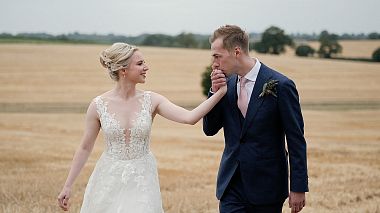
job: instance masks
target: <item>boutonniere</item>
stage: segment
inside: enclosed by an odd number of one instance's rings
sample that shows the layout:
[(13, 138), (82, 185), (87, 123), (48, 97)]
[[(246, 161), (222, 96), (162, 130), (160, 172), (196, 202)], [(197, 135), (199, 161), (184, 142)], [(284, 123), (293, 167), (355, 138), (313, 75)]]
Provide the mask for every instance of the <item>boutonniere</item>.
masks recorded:
[(262, 91), (259, 96), (260, 98), (265, 96), (268, 95), (274, 95), (272, 96), (277, 97), (276, 85), (277, 85), (279, 81), (277, 80), (271, 80), (267, 82), (263, 85), (263, 87)]

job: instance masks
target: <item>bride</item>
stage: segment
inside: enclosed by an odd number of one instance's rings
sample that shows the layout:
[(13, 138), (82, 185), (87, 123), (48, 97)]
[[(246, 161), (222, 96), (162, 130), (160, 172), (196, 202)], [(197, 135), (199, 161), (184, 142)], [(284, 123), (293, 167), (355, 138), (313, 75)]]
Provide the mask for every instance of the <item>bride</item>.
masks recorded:
[(148, 91), (143, 91), (136, 89), (136, 84), (145, 82), (148, 67), (145, 63), (142, 53), (134, 46), (124, 43), (116, 43), (100, 53), (100, 62), (108, 71), (111, 78), (117, 82), (115, 88), (96, 97), (89, 105), (86, 116), (86, 126), (81, 143), (74, 156), (67, 179), (58, 197), (58, 205), (67, 212), (69, 208), (69, 200), (72, 186), (92, 151), (95, 141), (100, 129), (103, 131), (106, 144), (106, 148), (97, 163), (87, 185), (81, 209), (81, 213), (109, 213), (122, 212), (145, 213), (159, 213), (163, 212), (156, 161), (149, 148), (151, 127), (153, 119), (157, 114), (176, 122), (194, 125), (198, 121), (212, 109), (225, 94), (227, 89), (225, 77), (220, 82), (221, 89), (190, 112), (172, 103), (162, 95)]

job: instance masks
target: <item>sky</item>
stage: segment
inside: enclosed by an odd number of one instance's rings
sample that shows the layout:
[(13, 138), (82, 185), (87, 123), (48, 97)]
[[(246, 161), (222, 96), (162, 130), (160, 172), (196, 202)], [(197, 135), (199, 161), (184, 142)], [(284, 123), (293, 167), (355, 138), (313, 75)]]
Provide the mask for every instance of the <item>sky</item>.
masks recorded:
[(146, 33), (161, 33), (174, 35), (184, 32), (204, 34), (210, 34), (217, 28), (226, 24), (234, 24), (249, 32), (262, 32), (267, 28), (273, 25), (284, 29), (286, 33), (320, 33), (323, 29), (333, 33), (361, 33), (380, 32), (380, 0), (236, 0), (131, 0), (60, 0), (0, 0), (0, 33), (43, 32), (57, 35), (57, 34), (77, 32), (81, 33), (114, 34), (131, 36)]

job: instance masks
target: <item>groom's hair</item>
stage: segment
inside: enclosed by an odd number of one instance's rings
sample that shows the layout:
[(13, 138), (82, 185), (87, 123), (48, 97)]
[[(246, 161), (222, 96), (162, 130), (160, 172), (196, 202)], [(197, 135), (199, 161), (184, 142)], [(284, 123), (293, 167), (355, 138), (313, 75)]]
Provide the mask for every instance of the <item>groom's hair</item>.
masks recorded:
[(229, 51), (233, 51), (234, 50), (236, 46), (238, 46), (242, 49), (244, 53), (248, 55), (249, 45), (249, 35), (238, 26), (234, 25), (226, 25), (220, 27), (214, 31), (209, 40), (211, 45), (216, 39), (221, 38), (223, 39), (223, 48)]

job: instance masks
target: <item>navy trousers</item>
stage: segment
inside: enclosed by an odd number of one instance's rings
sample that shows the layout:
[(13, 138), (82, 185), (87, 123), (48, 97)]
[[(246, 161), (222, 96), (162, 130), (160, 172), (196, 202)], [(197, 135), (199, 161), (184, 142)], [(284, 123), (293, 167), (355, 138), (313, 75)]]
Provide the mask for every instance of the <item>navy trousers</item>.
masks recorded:
[(245, 189), (242, 182), (240, 172), (240, 168), (238, 167), (221, 199), (220, 198), (219, 209), (220, 213), (281, 213), (284, 201), (282, 202), (270, 204), (263, 205), (259, 205), (251, 204), (247, 199), (244, 191)]

